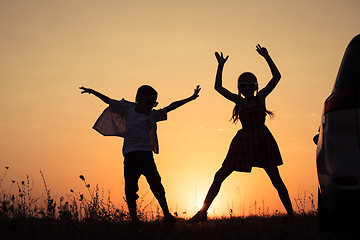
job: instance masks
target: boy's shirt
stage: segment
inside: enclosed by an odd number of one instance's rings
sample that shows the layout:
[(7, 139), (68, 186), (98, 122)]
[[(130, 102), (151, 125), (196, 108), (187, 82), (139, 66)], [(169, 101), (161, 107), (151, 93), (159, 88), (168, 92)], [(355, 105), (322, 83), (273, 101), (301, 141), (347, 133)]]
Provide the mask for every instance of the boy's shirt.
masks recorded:
[(157, 136), (157, 127), (156, 122), (166, 120), (167, 118), (167, 113), (162, 109), (156, 110), (152, 110), (148, 115), (144, 114), (140, 114), (135, 111), (135, 103), (123, 99), (119, 101), (115, 100), (110, 100), (109, 105), (103, 112), (97, 120), (93, 127), (98, 132), (105, 136), (118, 136), (124, 138), (123, 153), (124, 155), (129, 152), (137, 150), (146, 151), (154, 151), (154, 153), (159, 153), (159, 146)]

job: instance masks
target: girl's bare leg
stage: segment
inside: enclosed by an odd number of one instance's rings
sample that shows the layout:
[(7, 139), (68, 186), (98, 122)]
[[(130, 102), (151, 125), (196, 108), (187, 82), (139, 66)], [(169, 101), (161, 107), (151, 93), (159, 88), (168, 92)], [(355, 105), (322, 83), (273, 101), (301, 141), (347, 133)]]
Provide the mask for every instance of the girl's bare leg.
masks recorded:
[(203, 204), (202, 208), (191, 218), (186, 222), (190, 224), (195, 224), (199, 222), (204, 221), (207, 219), (207, 211), (215, 197), (216, 197), (220, 189), (222, 183), (232, 172), (233, 171), (226, 168), (222, 167), (216, 172), (216, 173), (212, 184), (208, 192)]
[(281, 178), (277, 167), (276, 166), (274, 167), (266, 168), (265, 170), (271, 180), (272, 183), (278, 192), (280, 199), (282, 202), (287, 212), (288, 216), (294, 216), (294, 214), (288, 191), (282, 179)]
[(200, 211), (206, 213), (212, 202), (217, 195), (220, 189), (222, 182), (234, 171), (227, 169), (229, 168), (221, 167), (216, 173), (212, 184), (209, 189), (209, 190), (205, 199), (202, 207)]

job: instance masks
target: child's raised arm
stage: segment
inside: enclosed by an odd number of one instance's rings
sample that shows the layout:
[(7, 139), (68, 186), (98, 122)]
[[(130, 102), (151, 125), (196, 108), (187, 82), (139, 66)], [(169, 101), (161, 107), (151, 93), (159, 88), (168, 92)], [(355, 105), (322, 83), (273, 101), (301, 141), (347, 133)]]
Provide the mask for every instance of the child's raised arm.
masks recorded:
[(110, 98), (92, 89), (88, 88), (86, 88), (82, 86), (83, 87), (79, 87), (79, 89), (84, 90), (81, 93), (81, 94), (86, 93), (92, 94), (99, 98), (100, 99), (107, 104), (109, 104), (110, 100)]
[(228, 90), (222, 86), (222, 77), (223, 69), (224, 65), (227, 60), (229, 56), (228, 55), (225, 59), (223, 56), (223, 55), (222, 51), (220, 54), (217, 52), (215, 52), (215, 55), (218, 62), (218, 66), (216, 76), (215, 82), (215, 86), (214, 87), (216, 91), (229, 100), (235, 102), (237, 101), (237, 95), (232, 93)]
[(266, 48), (260, 46), (260, 44), (259, 43), (256, 47), (256, 51), (265, 59), (269, 66), (272, 74), (272, 78), (268, 83), (263, 89), (259, 91), (260, 96), (261, 96), (264, 98), (269, 94), (271, 93), (278, 83), (281, 77), (281, 75), (275, 64), (271, 58)]
[(182, 100), (176, 101), (172, 103), (168, 106), (163, 109), (167, 112), (168, 112), (173, 110), (191, 101), (196, 99), (196, 98), (200, 96), (198, 95), (201, 89), (199, 85), (195, 88), (193, 95), (187, 98)]

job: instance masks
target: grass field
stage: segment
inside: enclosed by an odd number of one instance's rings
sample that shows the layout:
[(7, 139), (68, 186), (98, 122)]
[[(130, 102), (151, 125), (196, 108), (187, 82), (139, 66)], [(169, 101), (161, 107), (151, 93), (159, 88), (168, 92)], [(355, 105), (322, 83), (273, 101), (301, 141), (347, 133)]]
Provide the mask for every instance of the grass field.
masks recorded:
[(138, 230), (129, 222), (85, 221), (69, 221), (50, 219), (33, 219), (29, 218), (17, 219), (2, 219), (0, 226), (0, 239), (89, 239), (182, 239), (186, 240), (197, 239), (269, 239), (305, 239), (309, 240), (324, 239), (359, 239), (360, 235), (357, 229), (340, 228), (335, 231), (319, 231), (317, 227), (317, 219), (316, 215), (304, 215), (297, 217), (298, 225), (294, 226), (287, 223), (285, 217), (277, 216), (265, 218), (265, 217), (228, 218), (208, 220), (207, 222), (194, 225), (188, 225), (184, 219), (178, 219), (174, 226), (167, 226), (161, 221), (144, 222)]
[[(88, 192), (87, 194), (77, 193), (71, 189), (72, 195), (57, 199), (53, 198), (44, 178), (45, 199), (33, 197), (29, 178), (19, 183), (13, 181), (11, 187), (5, 191), (1, 187), (6, 175), (7, 168), (0, 182), (0, 240), (15, 239), (121, 239), (184, 239), (188, 240), (195, 239), (342, 239), (360, 239), (359, 220), (341, 219), (334, 225), (326, 230), (319, 230), (318, 225), (317, 214), (314, 203), (310, 201), (311, 206), (310, 211), (306, 211), (306, 199), (296, 199), (297, 224), (289, 222), (286, 216), (278, 214), (269, 214), (265, 211), (258, 211), (256, 215), (244, 217), (229, 216), (210, 219), (206, 222), (193, 225), (186, 224), (186, 219), (179, 218), (174, 225), (166, 225), (162, 220), (160, 211), (147, 211), (146, 206), (154, 203), (144, 203), (140, 198), (138, 215), (142, 221), (141, 227), (135, 227), (129, 220), (128, 212), (123, 208), (116, 208), (109, 197), (105, 198), (98, 186), (91, 188), (84, 176), (80, 176)], [(347, 223), (353, 223), (350, 228)], [(13, 185), (17, 187), (13, 190)]]

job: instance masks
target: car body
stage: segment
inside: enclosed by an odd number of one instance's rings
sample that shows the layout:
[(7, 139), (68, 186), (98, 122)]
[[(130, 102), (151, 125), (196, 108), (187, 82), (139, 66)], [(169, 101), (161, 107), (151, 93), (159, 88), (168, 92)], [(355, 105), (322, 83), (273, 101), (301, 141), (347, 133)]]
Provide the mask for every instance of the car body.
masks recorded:
[(325, 101), (319, 130), (319, 134), (314, 137), (314, 141), (317, 145), (316, 154), (317, 171), (319, 184), (318, 193), (318, 212), (320, 224), (329, 217), (337, 216), (356, 212), (359, 213), (360, 205), (360, 34), (352, 39), (345, 51), (333, 89), (330, 95)]

